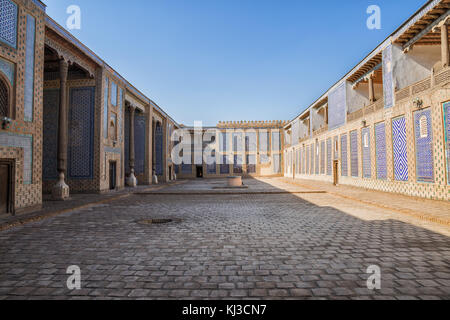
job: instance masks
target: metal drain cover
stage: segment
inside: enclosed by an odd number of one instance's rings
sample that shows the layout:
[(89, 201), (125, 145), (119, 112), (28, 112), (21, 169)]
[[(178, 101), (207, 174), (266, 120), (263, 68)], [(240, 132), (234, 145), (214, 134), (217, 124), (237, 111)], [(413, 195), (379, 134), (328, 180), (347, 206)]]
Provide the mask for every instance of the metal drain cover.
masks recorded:
[(174, 220), (172, 219), (146, 219), (138, 221), (139, 224), (148, 225), (169, 224), (168, 223), (174, 222)]

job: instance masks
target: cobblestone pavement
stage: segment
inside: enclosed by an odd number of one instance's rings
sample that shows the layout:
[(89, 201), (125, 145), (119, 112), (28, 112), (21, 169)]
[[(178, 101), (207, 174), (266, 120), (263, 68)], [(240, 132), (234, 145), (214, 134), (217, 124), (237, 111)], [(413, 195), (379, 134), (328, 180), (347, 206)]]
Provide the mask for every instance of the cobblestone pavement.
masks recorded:
[[(5, 231), (0, 233), (0, 299), (243, 299), (450, 299), (450, 240), (447, 229), (441, 226), (415, 224), (394, 213), (324, 194), (225, 194), (203, 195), (187, 193), (189, 184), (195, 190), (205, 188), (205, 182), (194, 181), (187, 184), (167, 188), (175, 193), (178, 189), (184, 194), (142, 194), (80, 210)], [(377, 264), (381, 269), (381, 290), (371, 291), (367, 289), (367, 267)], [(81, 269), (81, 290), (68, 291), (66, 268), (77, 264)], [(172, 218), (175, 222), (159, 225), (142, 225), (138, 221), (152, 218)], [(275, 189), (268, 180), (246, 182), (254, 189)], [(277, 180), (276, 187), (283, 188), (282, 182)]]

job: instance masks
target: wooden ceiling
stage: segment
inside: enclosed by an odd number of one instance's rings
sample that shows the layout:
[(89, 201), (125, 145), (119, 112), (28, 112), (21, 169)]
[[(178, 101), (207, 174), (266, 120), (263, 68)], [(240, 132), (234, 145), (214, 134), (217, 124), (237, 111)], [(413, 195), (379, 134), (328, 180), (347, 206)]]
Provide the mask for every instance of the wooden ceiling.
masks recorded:
[[(372, 70), (381, 63), (382, 63), (382, 52), (380, 52), (371, 59), (360, 68), (348, 78), (348, 81), (354, 83), (360, 79), (362, 77)], [(376, 72), (380, 72), (381, 68), (377, 70), (376, 71)], [(376, 80), (377, 76), (377, 74), (375, 78)]]
[[(434, 33), (429, 26), (436, 20), (449, 15), (450, 5), (450, 0), (443, 0), (438, 5), (427, 13), (420, 19), (409, 27), (405, 32), (396, 39), (395, 43), (404, 46), (411, 42), (415, 37), (420, 36), (421, 32), (425, 34), (413, 44), (418, 45), (440, 45), (441, 41), (441, 35), (440, 28), (437, 28)], [(447, 28), (449, 27), (447, 24)]]

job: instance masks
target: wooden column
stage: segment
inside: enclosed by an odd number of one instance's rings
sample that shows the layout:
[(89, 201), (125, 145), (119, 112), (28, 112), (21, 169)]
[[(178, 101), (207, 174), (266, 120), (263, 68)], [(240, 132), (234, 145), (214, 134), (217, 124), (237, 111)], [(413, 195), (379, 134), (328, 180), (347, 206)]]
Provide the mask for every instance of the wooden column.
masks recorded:
[(59, 106), (58, 129), (58, 137), (57, 168), (59, 176), (59, 181), (53, 188), (52, 193), (54, 200), (65, 200), (69, 198), (69, 188), (65, 182), (65, 177), (67, 169), (67, 157), (68, 135), (68, 123), (67, 96), (66, 92), (67, 92), (68, 63), (68, 61), (61, 59), (59, 64), (60, 78), (60, 97)]
[(369, 90), (369, 101), (370, 103), (374, 103), (375, 101), (374, 82), (374, 75), (372, 72), (369, 76), (368, 82)]
[(135, 132), (134, 128), (135, 122), (135, 112), (136, 108), (134, 106), (130, 105), (129, 104), (130, 115), (129, 120), (130, 118), (129, 129), (129, 162), (130, 174), (127, 180), (127, 185), (130, 187), (136, 187), (137, 185), (137, 181), (135, 175), (135, 137), (134, 132)]
[(442, 63), (443, 67), (448, 67), (450, 64), (449, 48), (448, 35), (448, 30), (447, 25), (445, 22), (441, 27), (441, 47)]

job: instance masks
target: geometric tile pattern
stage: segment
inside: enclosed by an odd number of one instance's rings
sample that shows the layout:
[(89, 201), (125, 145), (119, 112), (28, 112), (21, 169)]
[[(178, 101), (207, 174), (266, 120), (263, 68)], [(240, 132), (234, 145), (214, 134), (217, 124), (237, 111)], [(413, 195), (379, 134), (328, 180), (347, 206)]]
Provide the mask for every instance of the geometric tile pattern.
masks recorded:
[(19, 148), (23, 149), (24, 158), (23, 169), (23, 184), (32, 184), (33, 157), (33, 136), (31, 135), (13, 134), (15, 133), (0, 132), (0, 146), (9, 147)]
[(12, 63), (4, 59), (0, 58), (0, 72), (2, 72), (7, 78), (10, 82), (11, 86), (15, 87), (14, 86), (15, 80), (15, 65)]
[(392, 60), (392, 45), (389, 45), (383, 50), (382, 55), (382, 59), (383, 69), (382, 67), (383, 75), (383, 90), (384, 96), (385, 108), (390, 108), (394, 106), (395, 92), (393, 77)]
[(315, 150), (315, 146), (316, 145), (312, 144), (310, 146), (310, 173), (311, 175), (314, 174), (314, 164), (315, 152), (316, 154)]
[(341, 83), (336, 89), (329, 93), (328, 101), (329, 111), (328, 113), (329, 117), (329, 129), (331, 130), (341, 126), (345, 124), (346, 120), (347, 107), (346, 104), (346, 82)]
[(33, 112), (34, 90), (34, 70), (35, 60), (34, 56), (35, 52), (35, 34), (36, 22), (34, 17), (30, 15), (27, 15), (26, 39), (25, 68), (24, 95), (24, 121), (33, 121)]
[(274, 174), (278, 174), (281, 173), (281, 155), (279, 154), (274, 154), (272, 155), (273, 161), (273, 172)]
[(325, 174), (325, 141), (322, 141), (321, 144), (321, 159), (320, 170), (320, 174)]
[(385, 124), (386, 123), (382, 122), (375, 125), (376, 150), (376, 159), (377, 179), (382, 180), (387, 179), (387, 174), (386, 151), (386, 139)]
[(423, 110), (414, 112), (415, 143), (416, 145), (416, 173), (418, 182), (434, 182), (434, 171), (433, 148), (433, 142), (431, 110), (432, 109), (428, 108)]
[(111, 105), (116, 106), (117, 106), (117, 101), (118, 87), (116, 83), (112, 81), (111, 82)]
[(351, 161), (351, 173), (352, 177), (358, 177), (359, 175), (359, 168), (358, 147), (358, 134), (357, 130), (355, 130), (350, 132), (350, 141)]
[(58, 178), (57, 166), (58, 130), (59, 104), (60, 93), (59, 89), (48, 89), (43, 91), (43, 161), (42, 175), (44, 180), (54, 180)]
[(329, 138), (327, 140), (327, 175), (331, 176), (332, 174), (332, 140), (333, 139)]
[(362, 143), (363, 165), (363, 177), (366, 178), (371, 178), (371, 151), (370, 128), (366, 127), (362, 129)]
[(243, 160), (241, 155), (234, 155), (233, 172), (238, 174), (242, 174), (243, 170), (242, 169), (242, 162)]
[(17, 29), (18, 9), (17, 5), (13, 1), (9, 0), (0, 0), (0, 40), (10, 46), (16, 48), (17, 44)]
[(344, 176), (348, 176), (348, 153), (347, 138), (347, 134), (345, 134), (341, 136), (341, 175)]
[(407, 144), (406, 130), (406, 126), (405, 117), (401, 116), (392, 120), (393, 147), (394, 169), (394, 176), (395, 180), (400, 181), (408, 181), (409, 176), (408, 167)]
[(319, 142), (316, 142), (315, 147), (314, 153), (315, 155), (315, 173), (317, 176), (320, 172), (319, 156), (320, 156)]
[(155, 132), (155, 158), (156, 162), (155, 167), (156, 175), (160, 176), (163, 175), (163, 141), (164, 139), (163, 134), (163, 130), (162, 126), (159, 121), (158, 123), (157, 121)]
[(310, 146), (307, 146), (306, 149), (306, 174), (310, 174)]
[(135, 171), (136, 175), (145, 174), (145, 166), (146, 144), (145, 146), (146, 138), (145, 134), (146, 130), (146, 118), (145, 114), (140, 113), (136, 112), (134, 121), (135, 149)]
[(84, 88), (70, 88), (69, 127), (68, 150), (68, 178), (73, 179), (93, 179), (94, 135), (94, 121), (95, 99), (95, 87), (86, 87)]
[(119, 94), (118, 108), (119, 112), (118, 122), (119, 136), (119, 141), (122, 142), (123, 140), (123, 133), (122, 135), (123, 129), (123, 89), (121, 88), (120, 87)]
[(446, 163), (447, 177), (447, 184), (450, 184), (450, 102), (446, 102), (448, 103), (443, 104), (444, 114), (444, 118), (445, 144)]
[(104, 98), (103, 117), (103, 134), (104, 138), (108, 138), (108, 130), (109, 110), (109, 78), (106, 77), (105, 79)]

